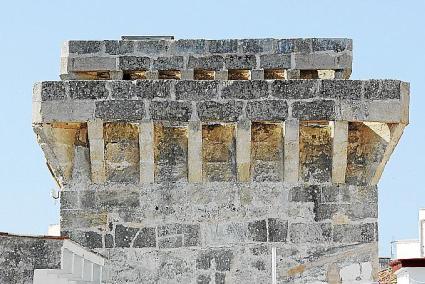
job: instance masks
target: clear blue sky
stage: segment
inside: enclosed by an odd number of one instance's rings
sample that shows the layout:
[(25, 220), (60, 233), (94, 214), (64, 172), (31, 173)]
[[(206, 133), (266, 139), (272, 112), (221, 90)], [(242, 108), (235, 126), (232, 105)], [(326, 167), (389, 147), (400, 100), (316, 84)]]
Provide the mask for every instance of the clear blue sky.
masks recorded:
[(389, 255), (389, 244), (392, 239), (416, 238), (418, 234), (417, 223), (418, 208), (425, 207), (425, 198), (423, 182), (425, 171), (424, 157), (425, 125), (425, 1), (376, 1), (359, 0), (353, 1), (307, 0), (303, 1), (263, 0), (259, 1), (223, 0), (138, 1), (76, 0), (71, 1), (33, 0), (2, 1), (0, 9), (0, 188), (0, 230), (21, 233), (44, 234), (48, 225), (59, 221), (59, 205), (50, 198), (50, 191), (55, 185), (45, 164), (43, 155), (31, 128), (31, 100), (32, 84), (36, 81), (58, 79), (61, 42), (70, 39), (118, 39), (122, 35), (173, 35), (179, 38), (205, 38), (306, 37), (348, 37), (354, 39), (354, 50), (353, 79), (384, 78), (399, 79), (411, 82), (411, 122), (385, 170), (379, 189), (380, 255)]

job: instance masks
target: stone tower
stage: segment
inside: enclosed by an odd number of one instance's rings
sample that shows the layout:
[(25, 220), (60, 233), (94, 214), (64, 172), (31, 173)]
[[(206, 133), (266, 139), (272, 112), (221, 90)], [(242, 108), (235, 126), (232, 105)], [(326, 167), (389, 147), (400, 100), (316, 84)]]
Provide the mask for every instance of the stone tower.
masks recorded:
[(63, 45), (61, 61), (61, 81), (46, 81), (35, 84), (33, 98), (33, 127), (47, 160), (47, 165), (61, 189), (61, 233), (107, 258), (108, 283), (368, 283), (376, 279), (378, 267), (377, 184), (387, 162), (408, 122), (409, 83), (393, 80), (350, 80), (352, 56), (352, 41), (348, 39), (315, 39), (175, 40), (171, 37), (123, 37), (122, 40), (92, 41), (68, 41)]

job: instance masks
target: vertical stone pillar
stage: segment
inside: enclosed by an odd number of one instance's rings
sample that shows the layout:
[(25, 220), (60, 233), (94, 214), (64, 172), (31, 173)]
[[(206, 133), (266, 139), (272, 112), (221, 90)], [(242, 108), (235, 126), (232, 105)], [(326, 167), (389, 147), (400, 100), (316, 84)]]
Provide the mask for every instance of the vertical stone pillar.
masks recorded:
[(345, 177), (347, 165), (347, 158), (348, 136), (348, 121), (334, 121), (336, 122), (331, 122), (332, 126), (333, 136), (332, 173), (332, 183), (345, 183)]
[(284, 126), (284, 181), (288, 183), (297, 183), (299, 179), (299, 120), (294, 119), (290, 119), (285, 121)]
[(237, 174), (237, 180), (242, 182), (246, 182), (250, 180), (250, 171), (251, 149), (251, 122), (248, 120), (242, 120), (237, 123), (236, 138), (236, 152)]
[(200, 121), (190, 121), (188, 128), (188, 181), (193, 183), (202, 182), (202, 125)]
[(154, 127), (152, 121), (142, 121), (139, 125), (139, 139), (140, 161), (140, 183), (154, 183)]
[(88, 136), (90, 148), (91, 175), (93, 183), (104, 183), (106, 180), (104, 152), (103, 126), (103, 121), (99, 119), (96, 119), (92, 121), (88, 121), (87, 125), (88, 129)]

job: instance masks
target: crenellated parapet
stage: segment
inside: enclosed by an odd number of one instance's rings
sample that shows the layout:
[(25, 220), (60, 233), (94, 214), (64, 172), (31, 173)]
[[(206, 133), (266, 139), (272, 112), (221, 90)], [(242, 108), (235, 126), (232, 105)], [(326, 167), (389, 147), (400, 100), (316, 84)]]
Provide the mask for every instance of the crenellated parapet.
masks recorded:
[(352, 65), (352, 40), (339, 38), (331, 39), (314, 38), (304, 39), (236, 39), (216, 40), (194, 39), (185, 39), (181, 40), (149, 38), (142, 40), (72, 41), (65, 42), (62, 49), (61, 62), (61, 79), (68, 79), (223, 79), (310, 79), (333, 76), (333, 78), (346, 79), (350, 77)]
[(61, 77), (64, 81), (46, 81), (35, 84), (33, 95), (33, 127), (52, 174), (61, 188), (61, 233), (86, 247), (93, 249), (107, 258), (108, 283), (134, 282), (139, 283), (309, 283), (317, 280), (323, 283), (351, 283), (358, 280), (367, 283), (376, 280), (378, 268), (377, 186), (385, 166), (409, 121), (409, 83), (396, 80), (351, 80), (352, 41), (348, 39), (286, 39), (176, 40), (169, 38), (126, 38), (116, 41), (68, 41), (63, 45)]

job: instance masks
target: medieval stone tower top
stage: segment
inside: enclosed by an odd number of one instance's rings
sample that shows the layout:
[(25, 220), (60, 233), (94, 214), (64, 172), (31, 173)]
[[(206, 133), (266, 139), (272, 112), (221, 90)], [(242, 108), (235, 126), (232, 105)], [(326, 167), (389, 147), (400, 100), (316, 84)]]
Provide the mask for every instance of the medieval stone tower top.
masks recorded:
[(348, 39), (285, 39), (175, 40), (171, 37), (124, 37), (123, 40), (93, 41), (68, 41), (63, 45), (61, 63), (61, 81), (48, 81), (35, 84), (33, 99), (33, 126), (46, 157), (48, 166), (61, 189), (61, 228), (63, 234), (107, 257), (108, 283), (324, 283), (366, 283), (377, 277), (377, 182), (408, 121), (409, 83), (393, 80), (350, 80), (352, 57), (352, 41)]

